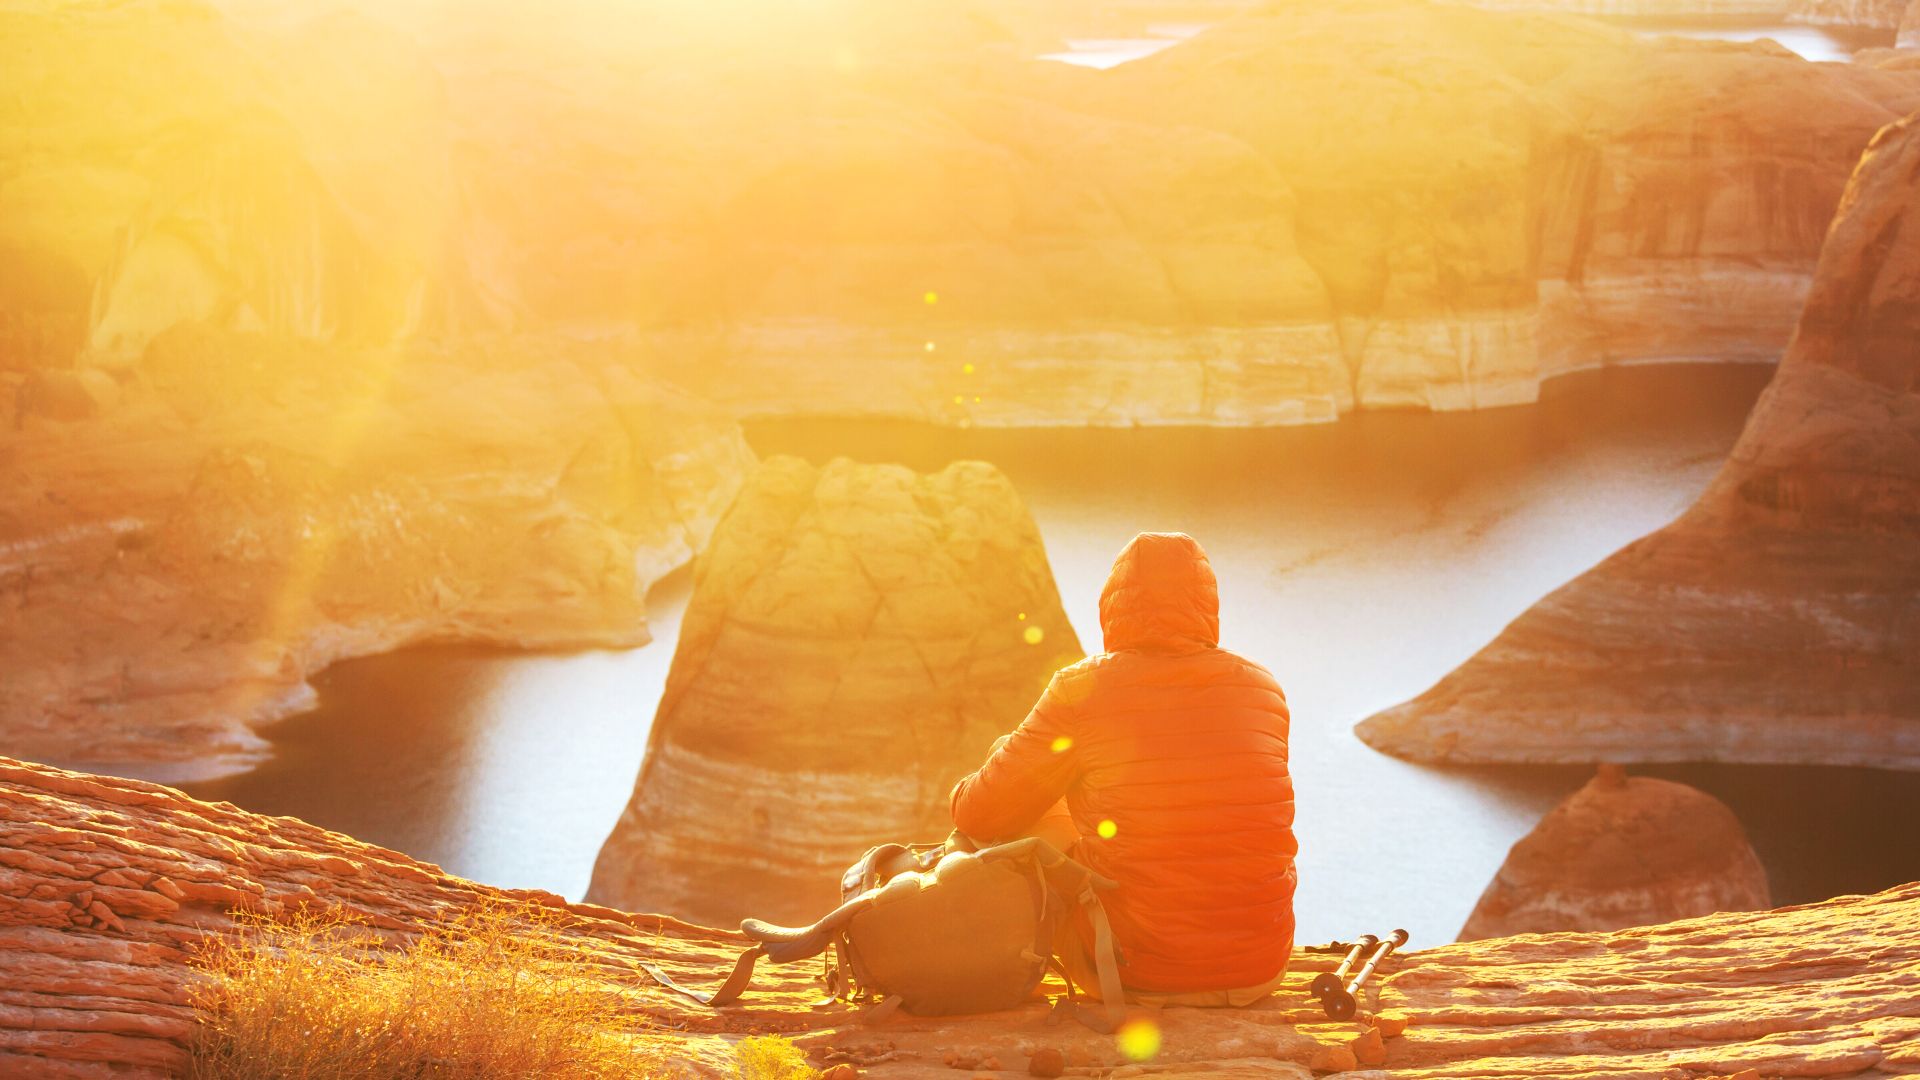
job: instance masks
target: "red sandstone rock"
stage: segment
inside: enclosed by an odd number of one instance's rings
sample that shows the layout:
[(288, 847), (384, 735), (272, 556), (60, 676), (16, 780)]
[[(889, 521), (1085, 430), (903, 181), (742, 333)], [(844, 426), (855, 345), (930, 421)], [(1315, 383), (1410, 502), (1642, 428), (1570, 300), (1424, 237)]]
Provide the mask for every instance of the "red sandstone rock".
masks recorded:
[(1715, 798), (1686, 785), (1645, 777), (1628, 777), (1616, 766), (1602, 766), (1597, 777), (1555, 808), (1514, 847), (1475, 908), (1460, 935), (1462, 940), (1573, 930), (1611, 930), (1727, 911), (1755, 910), (1771, 906), (1766, 874), (1733, 813)]
[(1382, 1035), (1377, 1028), (1369, 1028), (1349, 1042), (1348, 1047), (1360, 1064), (1371, 1066), (1382, 1065), (1386, 1060), (1386, 1049)]
[(1356, 730), (1375, 748), (1417, 759), (1441, 761), (1724, 761), (1851, 765), (1920, 770), (1920, 520), (1920, 183), (1920, 126), (1909, 119), (1881, 131), (1860, 163), (1828, 236), (1794, 343), (1710, 490), (1675, 524), (1632, 544), (1524, 613), (1490, 645), (1419, 698), (1366, 720)]
[(698, 564), (693, 595), (633, 798), (598, 858), (589, 897), (598, 902), (729, 924), (745, 916), (809, 922), (838, 903), (837, 875), (874, 843), (940, 839), (949, 832), (948, 792), (1026, 714), (1053, 671), (1083, 655), (1062, 610), (1039, 533), (1006, 477), (984, 463), (958, 463), (935, 475), (840, 460), (819, 469), (792, 457), (764, 463), (716, 531), (712, 549)]
[(1359, 1068), (1359, 1059), (1349, 1045), (1323, 1046), (1313, 1055), (1309, 1062), (1309, 1068), (1316, 1072), (1343, 1072)]
[(1058, 1049), (1048, 1047), (1035, 1050), (1029, 1057), (1027, 1072), (1032, 1076), (1046, 1078), (1055, 1078), (1064, 1075), (1066, 1065), (1064, 1057)]
[[(762, 967), (741, 1007), (710, 1012), (656, 986), (636, 966), (645, 961), (694, 984), (717, 980), (744, 944), (736, 934), (470, 883), (408, 858), (289, 818), (268, 818), (152, 785), (0, 760), (0, 1075), (12, 1080), (154, 1080), (178, 1070), (191, 1029), (189, 949), (202, 936), (229, 932), (236, 907), (270, 914), (315, 905), (342, 909), (398, 942), (477, 903), (513, 897), (568, 912), (563, 939), (595, 957), (623, 1006), (607, 1014), (693, 1077), (732, 1077), (729, 1035), (783, 1031), (817, 1058), (854, 1044), (874, 1080), (922, 1078), (951, 1046), (1047, 1046), (1084, 1068), (1125, 1066), (1108, 1037), (1071, 1024), (1049, 1026), (1044, 1002), (1006, 1013), (899, 1023), (880, 1044), (850, 1010), (810, 1008), (818, 992), (813, 966)], [(1419, 1033), (1393, 1042), (1391, 1076), (1408, 1080), (1499, 1080), (1553, 1076), (1576, 1080), (1663, 1075), (1681, 1061), (1696, 1077), (1752, 1069), (1762, 1074), (1862, 1079), (1911, 1065), (1920, 1034), (1911, 985), (1920, 968), (1919, 883), (1885, 892), (1770, 912), (1718, 915), (1629, 931), (1508, 938), (1428, 949), (1389, 958), (1370, 1009), (1409, 1016)], [(1322, 959), (1307, 953), (1273, 1001), (1241, 1010), (1167, 1009), (1158, 1014), (1164, 1049), (1145, 1069), (1177, 1075), (1301, 1076), (1317, 1051), (1352, 1032), (1306, 1005), (1306, 984)], [(116, 912), (120, 927), (75, 926), (63, 899), (87, 891)], [(179, 883), (186, 898), (175, 907), (133, 901), (163, 876)], [(151, 877), (144, 889), (96, 884), (114, 871)]]

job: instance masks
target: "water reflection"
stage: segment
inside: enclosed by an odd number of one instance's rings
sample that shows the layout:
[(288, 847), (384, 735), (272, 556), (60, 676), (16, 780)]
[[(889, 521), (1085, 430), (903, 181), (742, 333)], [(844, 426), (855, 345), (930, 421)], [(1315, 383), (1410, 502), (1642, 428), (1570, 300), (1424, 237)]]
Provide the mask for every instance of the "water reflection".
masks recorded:
[(460, 875), (500, 885), (541, 888), (577, 898), (585, 892), (595, 855), (632, 790), (691, 586), (691, 575), (683, 571), (657, 584), (647, 598), (653, 645), (623, 652), (535, 654), (462, 646), (425, 647), (338, 664), (317, 679), (321, 708), (268, 729), (278, 756), (248, 776), (192, 787), (193, 793), (268, 813), (288, 814), (435, 862)]

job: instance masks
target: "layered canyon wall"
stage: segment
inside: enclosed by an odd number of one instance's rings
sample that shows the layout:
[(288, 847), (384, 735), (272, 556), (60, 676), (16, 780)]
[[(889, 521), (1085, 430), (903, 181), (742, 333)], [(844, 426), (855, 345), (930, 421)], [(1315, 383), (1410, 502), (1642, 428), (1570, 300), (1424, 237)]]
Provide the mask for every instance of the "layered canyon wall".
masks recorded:
[[(677, 980), (710, 986), (730, 968), (745, 939), (666, 918), (567, 903), (549, 894), (502, 891), (450, 876), (434, 866), (287, 818), (264, 817), (140, 782), (71, 773), (0, 758), (0, 1073), (21, 1080), (150, 1080), (180, 1074), (192, 1036), (195, 945), (236, 931), (236, 912), (277, 921), (316, 912), (351, 916), (395, 946), (485, 904), (534, 904), (549, 912), (543, 937), (591, 961), (613, 1002), (604, 1021), (663, 1069), (705, 1078), (737, 1076), (732, 1047), (742, 1034), (779, 1032), (791, 1035), (816, 1066), (849, 1062), (877, 1080), (948, 1075), (952, 1057), (992, 1058), (1016, 1072), (1039, 1050), (1053, 1051), (1078, 1070), (1175, 1076), (1312, 1077), (1309, 1065), (1360, 1034), (1359, 1024), (1328, 1022), (1306, 996), (1308, 982), (1334, 960), (1303, 949), (1276, 997), (1247, 1009), (1162, 1009), (1153, 1018), (1164, 1038), (1155, 1061), (1134, 1065), (1107, 1035), (1049, 1021), (1045, 1002), (987, 1016), (860, 1022), (860, 1009), (816, 1006), (815, 965), (762, 966), (740, 1007), (710, 1011), (656, 985), (639, 966), (653, 963)], [(1382, 1045), (1372, 1075), (1412, 1080), (1651, 1076), (1726, 1077), (1750, 1068), (1763, 1076), (1898, 1076), (1920, 1064), (1920, 1012), (1912, 988), (1920, 973), (1920, 886), (1777, 911), (1716, 916), (1626, 931), (1518, 937), (1430, 948), (1390, 958), (1363, 1009), (1408, 1021), (1405, 1034)]]
[[(1035, 61), (1013, 19), (996, 7), (836, 0), (830, 19), (789, 18), (754, 36), (687, 12), (653, 26), (568, 3), (530, 18), (503, 4), (456, 12), (427, 0), (277, 20), (235, 3), (6, 13), (25, 117), (0, 149), (11, 227), (0, 252), (58, 302), (58, 334), (81, 340), (81, 365), (119, 365), (179, 320), (353, 342), (489, 332), (586, 343), (746, 414), (878, 414), (950, 424), (1282, 423), (1329, 419), (1359, 405), (1473, 408), (1532, 399), (1541, 379), (1575, 367), (1653, 359), (1775, 359), (1844, 179), (1871, 131), (1920, 106), (1920, 72), (1805, 62), (1773, 46), (1644, 39), (1594, 23), (1408, 0), (1274, 7), (1112, 72)], [(28, 297), (2, 303), (38, 320), (46, 303)], [(111, 101), (151, 98), (155, 108), (121, 114)]]
[(781, 456), (764, 463), (727, 514), (697, 567), (694, 590), (633, 798), (599, 855), (588, 898), (611, 906), (662, 911), (707, 923), (731, 924), (746, 916), (807, 924), (838, 903), (838, 875), (869, 847), (883, 842), (939, 841), (949, 832), (948, 793), (1027, 712), (1055, 670), (1082, 655), (1059, 601), (1040, 536), (1012, 485), (992, 465), (962, 462), (933, 474), (839, 460), (822, 467)]
[(1630, 545), (1523, 613), (1496, 640), (1417, 699), (1361, 722), (1357, 733), (1378, 750), (1430, 761), (1712, 761), (1847, 765), (1920, 770), (1920, 121), (1907, 119), (1882, 130), (1862, 159), (1829, 234), (1794, 341), (1726, 463), (1705, 494), (1675, 523)]

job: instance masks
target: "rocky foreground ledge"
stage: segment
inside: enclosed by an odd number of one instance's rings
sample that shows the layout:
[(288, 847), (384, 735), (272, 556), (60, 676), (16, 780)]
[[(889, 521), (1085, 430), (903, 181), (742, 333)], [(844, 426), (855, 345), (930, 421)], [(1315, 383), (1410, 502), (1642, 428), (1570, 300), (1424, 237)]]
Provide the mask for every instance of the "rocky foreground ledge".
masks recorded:
[[(735, 934), (565, 901), (549, 894), (498, 890), (448, 875), (437, 867), (288, 818), (271, 818), (197, 800), (165, 787), (0, 759), (0, 1075), (18, 1078), (162, 1077), (181, 1066), (192, 1031), (190, 950), (198, 939), (232, 931), (235, 909), (275, 914), (336, 907), (400, 942), (484, 900), (524, 900), (572, 913), (563, 935), (592, 958), (621, 999), (637, 1048), (666, 1054), (672, 1072), (730, 1076), (731, 1042), (746, 1033), (786, 1031), (819, 1063), (850, 1061), (874, 1077), (951, 1077), (948, 1055), (990, 1075), (1021, 1075), (1032, 1050), (1059, 1050), (1071, 1075), (1311, 1077), (1310, 1063), (1360, 1033), (1356, 1025), (1328, 1023), (1302, 1004), (1309, 973), (1326, 965), (1310, 956), (1267, 1007), (1236, 1011), (1169, 1009), (1154, 1016), (1165, 1038), (1156, 1060), (1130, 1065), (1105, 1038), (1072, 1024), (1048, 1025), (1044, 1006), (945, 1022), (900, 1018), (863, 1028), (848, 1010), (810, 1010), (812, 966), (763, 971), (747, 1006), (711, 1013), (656, 987), (637, 965), (655, 962), (675, 978), (711, 979), (740, 947)], [(1371, 1009), (1410, 1021), (1405, 1034), (1384, 1044), (1384, 1063), (1353, 1075), (1376, 1078), (1619, 1077), (1855, 1077), (1920, 1074), (1920, 882), (1881, 893), (1768, 912), (1716, 916), (1609, 934), (1531, 935), (1423, 950), (1393, 962)]]

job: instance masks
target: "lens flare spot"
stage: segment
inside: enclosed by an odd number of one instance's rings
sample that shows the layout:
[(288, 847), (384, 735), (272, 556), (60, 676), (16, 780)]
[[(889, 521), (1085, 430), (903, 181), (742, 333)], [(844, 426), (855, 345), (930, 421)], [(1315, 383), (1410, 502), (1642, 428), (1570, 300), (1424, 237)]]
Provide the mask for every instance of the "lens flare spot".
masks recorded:
[(926, 305), (934, 305), (938, 303), (939, 299), (938, 294), (933, 291), (928, 291), (923, 294), (923, 300)]
[(936, 350), (936, 343), (929, 341), (925, 343), (924, 348), (926, 352), (931, 353)]
[(1117, 824), (1110, 819), (1104, 819), (1097, 824), (1096, 831), (1098, 836), (1104, 839), (1111, 839), (1117, 835)]
[(1024, 611), (1017, 614), (1017, 619), (1021, 621), (1025, 621), (1027, 619), (1027, 615)]
[(1030, 625), (1023, 631), (1023, 637), (1026, 643), (1030, 645), (1036, 645), (1042, 642), (1045, 635), (1043, 629), (1037, 626)]
[(975, 404), (981, 403), (982, 399), (980, 396), (976, 395), (973, 400)]
[(965, 363), (962, 367), (963, 374), (970, 375), (974, 373), (976, 369), (974, 364), (970, 363)]
[(1162, 1033), (1156, 1024), (1146, 1019), (1134, 1019), (1122, 1025), (1115, 1037), (1117, 1049), (1131, 1061), (1140, 1062), (1151, 1060), (1158, 1055), (1162, 1047)]
[(1051, 751), (1057, 754), (1066, 752), (1073, 745), (1073, 741), (1069, 736), (1061, 735), (1052, 740), (1051, 745)]
[(953, 398), (953, 404), (960, 405), (964, 404), (964, 397), (961, 395), (955, 395)]

